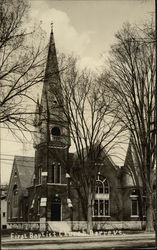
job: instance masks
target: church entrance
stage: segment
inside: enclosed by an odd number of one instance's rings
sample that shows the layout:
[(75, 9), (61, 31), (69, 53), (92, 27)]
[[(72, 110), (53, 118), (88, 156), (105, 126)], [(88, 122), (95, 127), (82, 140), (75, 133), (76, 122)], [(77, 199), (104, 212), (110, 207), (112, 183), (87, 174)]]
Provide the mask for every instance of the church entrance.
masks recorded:
[(51, 210), (51, 221), (61, 221), (61, 199), (59, 197), (55, 197), (52, 201)]

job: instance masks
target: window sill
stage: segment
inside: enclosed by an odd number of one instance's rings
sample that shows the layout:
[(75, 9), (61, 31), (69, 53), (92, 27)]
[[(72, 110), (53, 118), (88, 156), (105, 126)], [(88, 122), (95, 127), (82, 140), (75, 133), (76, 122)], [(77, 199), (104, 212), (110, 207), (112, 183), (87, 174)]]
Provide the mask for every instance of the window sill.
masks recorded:
[(47, 183), (47, 185), (52, 185), (55, 186), (53, 185), (63, 186), (67, 186), (67, 184), (55, 183)]
[(132, 215), (129, 217), (134, 218), (138, 218), (140, 216), (138, 215)]
[(109, 215), (93, 215), (92, 217), (96, 218), (94, 217), (99, 218), (105, 218), (103, 217), (108, 218), (112, 216)]

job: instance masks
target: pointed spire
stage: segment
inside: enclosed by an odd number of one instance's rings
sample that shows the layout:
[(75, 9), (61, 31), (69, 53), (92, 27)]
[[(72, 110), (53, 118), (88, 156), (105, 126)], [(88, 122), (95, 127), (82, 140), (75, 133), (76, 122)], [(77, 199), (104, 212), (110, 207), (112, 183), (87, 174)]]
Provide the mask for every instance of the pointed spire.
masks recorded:
[(37, 105), (39, 105), (39, 93), (37, 93)]
[(51, 21), (51, 33), (53, 33), (53, 21)]
[(56, 50), (54, 38), (53, 27), (53, 22), (51, 22), (51, 31), (49, 44), (47, 60), (45, 74), (42, 98), (45, 98), (45, 93), (47, 92), (48, 103), (49, 101), (52, 105), (52, 100), (57, 99), (53, 97), (56, 96), (61, 96), (61, 92), (60, 78), (58, 64)]
[(52, 82), (60, 80), (59, 75), (58, 65), (56, 51), (54, 38), (53, 29), (53, 22), (51, 22), (51, 31), (49, 45), (47, 61), (45, 75), (45, 81), (44, 81), (45, 83), (48, 82), (48, 84), (52, 83)]

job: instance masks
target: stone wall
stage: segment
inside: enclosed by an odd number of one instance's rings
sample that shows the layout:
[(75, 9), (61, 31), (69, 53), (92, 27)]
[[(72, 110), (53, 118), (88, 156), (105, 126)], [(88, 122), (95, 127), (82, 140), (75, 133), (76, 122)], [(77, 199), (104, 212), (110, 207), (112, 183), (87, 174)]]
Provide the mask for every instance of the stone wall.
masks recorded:
[[(142, 230), (143, 226), (145, 226), (145, 222), (137, 221), (104, 221), (106, 222), (99, 221), (95, 221), (97, 222), (93, 222), (93, 231), (106, 230), (104, 231), (111, 230)], [(85, 221), (77, 221), (69, 222), (71, 221), (63, 222), (50, 222), (52, 221), (48, 222), (48, 230), (51, 231), (61, 232), (80, 231), (86, 231), (87, 227), (87, 222)], [(10, 223), (8, 224), (8, 228), (16, 229), (29, 230), (38, 230), (42, 231), (43, 225), (44, 227), (43, 223), (39, 222), (31, 222), (27, 223), (23, 222), (18, 222), (16, 223)]]
[[(143, 226), (145, 226), (145, 222), (137, 221), (96, 221), (94, 222), (93, 223), (93, 229), (94, 231), (101, 230), (116, 230), (114, 229), (121, 230), (142, 230)], [(86, 230), (87, 228), (87, 222), (85, 221), (73, 221), (72, 223), (72, 227), (74, 231), (79, 231)]]
[(26, 231), (28, 230), (33, 230), (31, 231), (39, 230), (40, 228), (40, 224), (42, 223), (34, 222), (18, 222), (14, 223), (8, 223), (8, 228), (11, 229), (26, 230)]

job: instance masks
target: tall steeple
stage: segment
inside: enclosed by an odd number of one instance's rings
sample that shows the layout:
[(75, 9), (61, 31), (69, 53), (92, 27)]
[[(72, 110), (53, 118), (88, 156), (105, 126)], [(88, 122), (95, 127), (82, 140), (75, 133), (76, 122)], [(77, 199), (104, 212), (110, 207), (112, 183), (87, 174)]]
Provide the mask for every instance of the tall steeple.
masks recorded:
[[(56, 51), (53, 30), (53, 25), (51, 22), (51, 31), (49, 44), (48, 49), (48, 53), (45, 71), (45, 75), (43, 85), (41, 100), (41, 104), (37, 104), (40, 106), (40, 114), (38, 124), (36, 129), (37, 129), (40, 135), (40, 141), (38, 145), (49, 140), (51, 144), (65, 144), (65, 146), (70, 146), (70, 140), (68, 124), (66, 117), (63, 111), (63, 102), (64, 104), (63, 97), (61, 83), (58, 64)], [(55, 142), (55, 134), (59, 135)]]
[(45, 74), (45, 83), (48, 80), (54, 80), (54, 75), (52, 74), (55, 74), (59, 79), (58, 65), (56, 51), (55, 43), (54, 38), (53, 30), (53, 26), (52, 26), (53, 24), (51, 23), (51, 30), (49, 46), (47, 61), (46, 69)]
[[(65, 116), (63, 108), (63, 100), (60, 77), (59, 74), (57, 58), (52, 25), (51, 23), (51, 30), (45, 74), (41, 99), (41, 103), (37, 102), (37, 111), (36, 109), (37, 116), (35, 120), (36, 140), (34, 144), (35, 150), (35, 162), (34, 197), (32, 202), (35, 207), (38, 207), (38, 212), (35, 208), (32, 212), (33, 219), (37, 217), (37, 220), (47, 221), (54, 220), (58, 221), (64, 218), (64, 211), (62, 215), (61, 200), (65, 205), (66, 203), (67, 188), (66, 190), (65, 168), (68, 157), (70, 144), (70, 138), (68, 122)], [(56, 202), (59, 203), (56, 211)]]
[(48, 103), (51, 99), (51, 102), (52, 104), (55, 99), (60, 99), (61, 94), (62, 96), (61, 89), (60, 78), (58, 64), (56, 50), (54, 38), (53, 27), (53, 23), (51, 23), (51, 31), (49, 44), (47, 60), (45, 72), (45, 76), (44, 80), (42, 98), (47, 92)]

